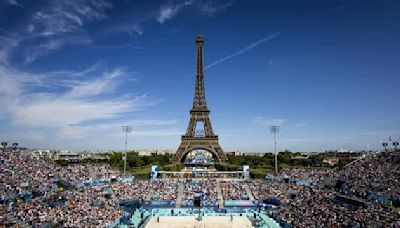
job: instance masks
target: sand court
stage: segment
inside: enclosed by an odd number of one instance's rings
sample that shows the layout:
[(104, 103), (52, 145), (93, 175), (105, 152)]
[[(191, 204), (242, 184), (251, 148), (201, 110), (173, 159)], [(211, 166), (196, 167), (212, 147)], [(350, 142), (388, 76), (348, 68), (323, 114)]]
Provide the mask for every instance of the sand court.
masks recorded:
[(157, 216), (153, 216), (155, 217), (151, 218), (146, 227), (147, 228), (238, 228), (253, 227), (250, 221), (247, 217), (243, 216), (244, 217), (238, 216), (234, 216), (232, 222), (230, 216), (206, 216), (200, 221), (196, 220), (195, 216), (159, 216), (159, 223), (157, 220)]

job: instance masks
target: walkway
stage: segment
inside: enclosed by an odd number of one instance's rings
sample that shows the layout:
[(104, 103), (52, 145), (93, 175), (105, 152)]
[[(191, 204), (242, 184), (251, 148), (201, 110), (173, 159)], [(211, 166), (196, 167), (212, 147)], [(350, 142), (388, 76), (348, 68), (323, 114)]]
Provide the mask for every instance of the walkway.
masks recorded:
[(150, 201), (153, 194), (153, 193), (150, 189), (147, 195), (146, 194), (145, 200)]
[(266, 222), (266, 226), (269, 228), (280, 228), (281, 226), (274, 220), (265, 214), (264, 213), (260, 213), (259, 216)]
[(248, 184), (249, 183), (244, 183), (244, 187), (248, 196), (249, 196), (249, 200), (252, 200), (253, 202), (254, 198), (254, 197), (250, 188)]
[(182, 183), (179, 183), (177, 196), (176, 203), (176, 208), (180, 208), (181, 206), (183, 195), (184, 187), (184, 183), (180, 182)]
[(219, 204), (219, 208), (224, 208), (224, 201), (221, 188), (219, 180), (216, 185), (217, 195)]

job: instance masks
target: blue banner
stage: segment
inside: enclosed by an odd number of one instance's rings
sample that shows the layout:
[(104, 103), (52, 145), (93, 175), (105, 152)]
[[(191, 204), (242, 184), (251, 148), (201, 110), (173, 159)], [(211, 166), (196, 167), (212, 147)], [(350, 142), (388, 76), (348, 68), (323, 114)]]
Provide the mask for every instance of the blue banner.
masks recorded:
[(172, 200), (159, 200), (155, 201), (154, 200), (150, 201), (143, 201), (143, 202), (142, 206), (148, 208), (167, 208), (174, 207), (176, 206), (176, 202)]
[(256, 205), (253, 201), (249, 200), (225, 200), (224, 204), (226, 208), (227, 207), (255, 207)]

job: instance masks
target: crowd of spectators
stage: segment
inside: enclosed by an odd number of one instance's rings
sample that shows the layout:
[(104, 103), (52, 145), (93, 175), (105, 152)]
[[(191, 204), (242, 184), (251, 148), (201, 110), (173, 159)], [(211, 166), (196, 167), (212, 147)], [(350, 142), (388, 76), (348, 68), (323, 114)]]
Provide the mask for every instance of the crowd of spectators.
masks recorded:
[(359, 207), (343, 202), (335, 200), (333, 191), (328, 190), (321, 188), (308, 187), (304, 186), (299, 186), (297, 190), (283, 199), (283, 205), (279, 207), (278, 212), (280, 218), (295, 227), (390, 227), (394, 227), (395, 221), (396, 218), (384, 207), (382, 205), (371, 202), (364, 207)]
[(291, 169), (287, 168), (283, 168), (285, 169), (280, 170), (280, 177), (286, 179), (301, 181), (304, 180), (311, 183), (315, 184), (324, 183), (332, 179), (332, 173), (333, 173), (331, 169), (315, 169), (295, 168)]
[(120, 172), (112, 169), (109, 165), (99, 164), (100, 165), (86, 164), (76, 164), (72, 165), (69, 165), (62, 170), (63, 171), (58, 174), (60, 178), (71, 183), (74, 183), (87, 180), (96, 179), (107, 179), (119, 176)]
[(179, 182), (176, 180), (154, 180), (150, 182), (149, 190), (151, 190), (149, 192), (151, 196), (151, 200), (176, 200), (177, 196), (177, 191)]
[(220, 184), (224, 200), (248, 200), (249, 198), (249, 196), (248, 196), (245, 188), (243, 183), (242, 182), (234, 181), (221, 181)]
[(141, 201), (148, 199), (149, 195), (150, 188), (149, 183), (148, 181), (137, 181), (134, 183), (115, 183), (111, 185), (112, 192), (115, 194), (115, 197), (121, 200), (131, 200), (133, 199)]
[(75, 189), (71, 187), (74, 183), (92, 178), (108, 178), (117, 173), (112, 171), (108, 165), (77, 165), (65, 167), (59, 166), (47, 160), (32, 157), (25, 154), (13, 151), (0, 150), (0, 199), (1, 209), (5, 215), (0, 216), (0, 226), (10, 223), (11, 217), (19, 226), (26, 225), (41, 227), (47, 224), (54, 225), (61, 224), (64, 226), (98, 227), (99, 226), (103, 227), (111, 223), (120, 216), (121, 211), (116, 200), (112, 200), (108, 199), (102, 190), (95, 186)]
[(218, 201), (216, 184), (216, 180), (214, 179), (203, 179), (199, 180), (186, 180), (184, 183), (184, 189), (182, 201), (182, 205), (185, 206), (194, 206), (194, 200), (195, 194), (199, 194), (201, 198), (201, 206), (206, 206), (213, 207), (218, 206)]
[(101, 190), (96, 187), (83, 188), (82, 191), (67, 191), (62, 194), (60, 194), (58, 199), (49, 199), (52, 203), (57, 202), (61, 203), (58, 205), (49, 205), (49, 202), (41, 198), (35, 198), (32, 200), (25, 203), (20, 203), (16, 204), (14, 210), (19, 220), (25, 221), (34, 226), (41, 227), (47, 224), (54, 226), (79, 227), (104, 227), (110, 224), (120, 217), (121, 212), (116, 202), (109, 199), (105, 196)]
[(254, 180), (249, 183), (249, 186), (251, 190), (255, 200), (263, 200), (271, 197), (275, 197), (279, 199), (280, 199), (284, 198), (289, 189), (289, 185), (279, 183), (275, 183), (269, 182), (271, 183), (266, 183), (265, 180)]
[(366, 199), (376, 196), (381, 196), (386, 199), (390, 198), (396, 195), (400, 195), (400, 152), (383, 152), (385, 153), (373, 154), (368, 156), (363, 159), (357, 160), (354, 164), (346, 166), (344, 169), (336, 173), (338, 179), (342, 180), (344, 182), (341, 190), (345, 194)]
[[(44, 159), (31, 157), (25, 154), (13, 151), (0, 150), (0, 226), (16, 222), (18, 226), (28, 225), (37, 227), (52, 226), (81, 227), (105, 227), (112, 223), (124, 213), (119, 201), (130, 200), (177, 200), (179, 185), (183, 185), (182, 206), (192, 206), (196, 194), (201, 197), (201, 206), (218, 206), (218, 184), (224, 200), (248, 200), (252, 196), (258, 201), (274, 198), (276, 203), (270, 211), (272, 217), (284, 224), (294, 227), (400, 227), (399, 202), (395, 205), (400, 195), (400, 152), (386, 152), (368, 155), (355, 161), (340, 169), (282, 169), (278, 175), (273, 175), (264, 180), (254, 180), (244, 181), (207, 179), (191, 180), (174, 180), (170, 179), (127, 182), (117, 181), (119, 173), (112, 170), (110, 166), (102, 164), (60, 166)], [(88, 184), (91, 180), (112, 180), (101, 184)]]
[[(284, 224), (288, 224), (294, 227), (400, 227), (400, 217), (399, 210), (392, 205), (392, 201), (381, 201), (369, 196), (383, 195), (388, 199), (395, 199), (392, 197), (399, 194), (399, 176), (400, 159), (398, 152), (382, 153), (369, 155), (350, 164), (341, 169), (282, 169), (278, 175), (273, 177), (275, 181), (251, 181), (249, 185), (255, 198), (259, 200), (277, 197), (280, 201), (280, 205), (272, 212), (272, 216)], [(341, 197), (343, 193), (351, 193), (344, 197)]]

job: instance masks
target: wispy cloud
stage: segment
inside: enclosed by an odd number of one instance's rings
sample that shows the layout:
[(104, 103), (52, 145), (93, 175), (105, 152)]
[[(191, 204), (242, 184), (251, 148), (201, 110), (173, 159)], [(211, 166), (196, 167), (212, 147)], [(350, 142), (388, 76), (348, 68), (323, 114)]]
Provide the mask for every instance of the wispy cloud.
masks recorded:
[(156, 17), (157, 21), (161, 24), (162, 24), (167, 20), (172, 18), (178, 14), (178, 13), (183, 7), (188, 6), (193, 4), (195, 2), (192, 0), (188, 0), (178, 4), (174, 5), (170, 3), (166, 5), (161, 6), (161, 7), (157, 16)]
[[(131, 115), (138, 110), (142, 110), (157, 103), (145, 94), (135, 94), (121, 91), (121, 85), (125, 85), (132, 81), (132, 73), (123, 67), (109, 70), (102, 64), (97, 64), (80, 71), (63, 71), (36, 73), (29, 73), (3, 66), (0, 66), (0, 117), (3, 123), (9, 124), (10, 128), (1, 128), (0, 135), (8, 139), (12, 138), (30, 146), (49, 147), (63, 147), (76, 145), (78, 149), (106, 147), (108, 140), (114, 141), (121, 136), (120, 126), (125, 125), (132, 125), (134, 129), (134, 135), (147, 137), (179, 135), (182, 131), (171, 127), (177, 123), (177, 119), (151, 119), (141, 118), (133, 119)], [(27, 138), (19, 133), (21, 129), (28, 134), (34, 134), (41, 136)], [(104, 140), (98, 145), (90, 145), (90, 142), (100, 139)], [(84, 142), (86, 146), (82, 147)]]
[(51, 39), (44, 41), (37, 45), (35, 45), (31, 47), (27, 47), (24, 54), (25, 58), (25, 63), (31, 63), (35, 61), (39, 58), (46, 55), (50, 54), (55, 51), (66, 45), (75, 45), (88, 44), (93, 43), (91, 39), (85, 36), (82, 36), (77, 35), (73, 36), (62, 37), (55, 39)]
[[(123, 116), (127, 113), (133, 112), (153, 103), (148, 100), (147, 95), (118, 94), (118, 85), (117, 81), (127, 74), (123, 69), (115, 69), (111, 71), (99, 73), (100, 77), (88, 80), (84, 77), (80, 80), (63, 80), (64, 87), (57, 86), (57, 83), (45, 81), (50, 76), (45, 74), (39, 75), (35, 75), (11, 70), (1, 67), (0, 70), (0, 104), (2, 108), (2, 114), (9, 114), (12, 120), (16, 124), (35, 127), (56, 128), (62, 129), (72, 125), (77, 125), (88, 121), (117, 119)], [(37, 92), (40, 87), (48, 86), (49, 85), (58, 87), (55, 91), (51, 90), (47, 92)]]
[(7, 0), (7, 2), (11, 5), (18, 6), (19, 7), (23, 7), (22, 3), (21, 5), (17, 0)]
[(223, 11), (232, 5), (233, 5), (233, 1), (231, 0), (225, 2), (223, 1), (217, 1), (207, 0), (209, 1), (204, 1), (199, 4), (201, 6), (199, 6), (201, 11), (209, 14), (213, 14), (217, 12)]
[(170, 2), (161, 6), (156, 16), (156, 20), (161, 24), (165, 23), (167, 20), (171, 19), (177, 15), (184, 7), (188, 6), (192, 6), (194, 9), (203, 13), (211, 15), (223, 11), (234, 3), (230, 0), (226, 1), (206, 0), (186, 0), (177, 4), (174, 4)]
[(139, 46), (134, 43), (126, 43), (124, 44), (119, 44), (101, 45), (93, 45), (89, 48), (95, 49), (112, 50), (130, 49), (135, 50), (142, 50), (146, 48), (143, 46)]
[[(49, 1), (44, 4), (40, 10), (31, 10), (32, 13), (26, 17), (27, 19), (23, 25), (16, 28), (14, 32), (2, 31), (3, 35), (0, 32), (0, 38), (3, 42), (0, 43), (0, 64), (7, 65), (13, 60), (17, 62), (22, 59), (28, 64), (33, 62), (42, 56), (50, 54), (68, 44), (79, 45), (92, 43), (86, 32), (84, 26), (87, 24), (106, 18), (105, 11), (113, 6), (108, 0), (77, 0), (75, 1)], [(10, 0), (10, 4), (19, 4), (19, 2)]]
[(144, 33), (143, 28), (143, 26), (141, 24), (137, 23), (134, 24), (129, 26), (125, 26), (126, 31), (127, 31), (130, 36), (135, 37), (142, 35)]
[(28, 32), (34, 32), (37, 36), (47, 36), (58, 35), (63, 33), (74, 32), (78, 31), (83, 25), (93, 21), (102, 19), (107, 17), (104, 11), (112, 7), (111, 2), (104, 0), (79, 0), (75, 1), (51, 1), (48, 7), (33, 14), (31, 22), (27, 27)]
[(0, 64), (3, 65), (9, 65), (9, 58), (12, 51), (15, 48), (19, 45), (21, 39), (19, 35), (14, 33), (9, 32), (3, 29), (0, 29)]
[[(161, 136), (178, 135), (183, 132), (172, 129), (157, 129), (162, 126), (168, 126), (173, 125), (178, 121), (174, 119), (169, 120), (151, 119), (143, 119), (139, 120), (112, 121), (111, 121), (107, 123), (97, 124), (72, 125), (64, 126), (58, 133), (61, 138), (66, 139), (77, 139), (90, 136), (95, 132), (99, 135), (107, 135), (113, 137), (120, 137), (121, 133), (120, 129), (122, 125), (123, 126), (128, 125), (133, 126), (133, 130), (132, 134), (138, 136)], [(150, 128), (156, 127), (156, 129), (146, 130), (142, 130), (141, 127)]]
[[(51, 54), (67, 45), (85, 45), (92, 44), (92, 38), (86, 28), (89, 24), (95, 23), (108, 17), (110, 11), (116, 3), (110, 0), (87, 0), (59, 1), (45, 0), (25, 13), (28, 14), (23, 17), (15, 28), (13, 37), (8, 34), (2, 35), (0, 30), (0, 64), (7, 65), (17, 63), (32, 64), (40, 58)], [(222, 12), (227, 8), (233, 4), (231, 0), (215, 1), (217, 0), (180, 0), (176, 1), (169, 1), (161, 5), (158, 10), (149, 9), (149, 14), (135, 18), (130, 18), (129, 22), (120, 24), (113, 24), (111, 31), (118, 32), (125, 32), (132, 37), (136, 38), (144, 34), (145, 22), (155, 20), (162, 24), (178, 15), (184, 9), (189, 8), (200, 13), (212, 15), (218, 12)], [(18, 6), (22, 6), (19, 0), (3, 0), (10, 4)]]
[(73, 98), (85, 97), (90, 96), (94, 96), (111, 92), (113, 92), (118, 85), (122, 81), (117, 81), (118, 78), (124, 75), (124, 72), (122, 68), (118, 68), (108, 72), (103, 72), (103, 76), (97, 79), (89, 81), (77, 81), (73, 84), (71, 84), (71, 90), (65, 94), (66, 97)]
[(205, 70), (213, 67), (219, 64), (237, 56), (247, 52), (251, 50), (268, 41), (272, 40), (276, 38), (282, 34), (282, 31), (277, 31), (279, 32), (274, 33), (263, 38), (259, 40), (254, 42), (238, 51), (234, 53), (220, 59), (212, 63), (205, 66)]

